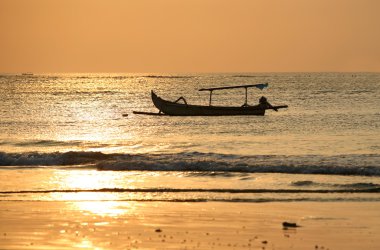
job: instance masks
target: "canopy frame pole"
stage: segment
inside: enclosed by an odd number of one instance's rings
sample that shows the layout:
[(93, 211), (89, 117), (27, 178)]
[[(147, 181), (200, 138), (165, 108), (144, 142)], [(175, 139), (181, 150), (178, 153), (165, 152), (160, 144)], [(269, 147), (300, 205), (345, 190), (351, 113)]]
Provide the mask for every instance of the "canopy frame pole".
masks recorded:
[(213, 106), (211, 105), (212, 101), (212, 94), (213, 90), (210, 90), (210, 95), (209, 102), (209, 106)]
[(247, 95), (248, 87), (245, 87), (245, 102), (243, 106), (248, 106), (247, 99)]

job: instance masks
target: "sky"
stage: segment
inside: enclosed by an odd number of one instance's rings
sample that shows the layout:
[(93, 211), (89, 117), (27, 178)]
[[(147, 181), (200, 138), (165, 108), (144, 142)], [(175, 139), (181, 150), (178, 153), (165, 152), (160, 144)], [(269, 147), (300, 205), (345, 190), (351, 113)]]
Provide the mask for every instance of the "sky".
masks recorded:
[(276, 72), (354, 71), (380, 72), (380, 0), (375, 0), (0, 0), (0, 72), (6, 73), (29, 72), (51, 73), (56, 72), (123, 72), (127, 73), (144, 72), (166, 72), (170, 73), (191, 72)]

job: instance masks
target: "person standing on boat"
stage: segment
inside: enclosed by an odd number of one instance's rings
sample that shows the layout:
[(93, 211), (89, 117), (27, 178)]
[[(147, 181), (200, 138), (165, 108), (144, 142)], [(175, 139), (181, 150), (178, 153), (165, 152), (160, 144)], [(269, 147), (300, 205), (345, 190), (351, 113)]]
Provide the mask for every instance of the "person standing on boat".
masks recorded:
[(266, 108), (274, 109), (277, 113), (278, 109), (274, 107), (268, 102), (266, 97), (262, 96), (259, 100), (259, 104), (265, 107)]

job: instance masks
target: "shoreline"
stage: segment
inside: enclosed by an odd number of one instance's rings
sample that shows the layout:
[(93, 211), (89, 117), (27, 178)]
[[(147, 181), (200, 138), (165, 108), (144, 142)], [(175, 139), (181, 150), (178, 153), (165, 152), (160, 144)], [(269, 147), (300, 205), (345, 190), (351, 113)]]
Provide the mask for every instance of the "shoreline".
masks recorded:
[[(246, 203), (206, 202), (195, 203), (108, 201), (76, 201), (72, 202), (62, 201), (2, 201), (0, 208), (0, 249), (70, 249), (74, 248), (97, 249), (263, 249), (379, 249), (380, 221), (380, 202), (292, 202)], [(283, 229), (282, 222), (297, 223), (300, 227)]]

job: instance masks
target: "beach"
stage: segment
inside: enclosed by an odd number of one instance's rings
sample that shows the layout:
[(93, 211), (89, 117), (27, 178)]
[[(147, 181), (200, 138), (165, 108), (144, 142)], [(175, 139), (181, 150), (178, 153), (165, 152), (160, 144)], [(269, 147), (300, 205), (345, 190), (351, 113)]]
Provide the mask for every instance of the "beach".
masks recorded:
[[(64, 202), (32, 202), (2, 201), (0, 208), (0, 249), (71, 249), (75, 248), (88, 249), (379, 249), (380, 245), (378, 238), (380, 231), (380, 204), (376, 202), (342, 202), (252, 203), (201, 202), (195, 203), (152, 202), (94, 201)], [(297, 227), (284, 228), (282, 222), (296, 223)]]

